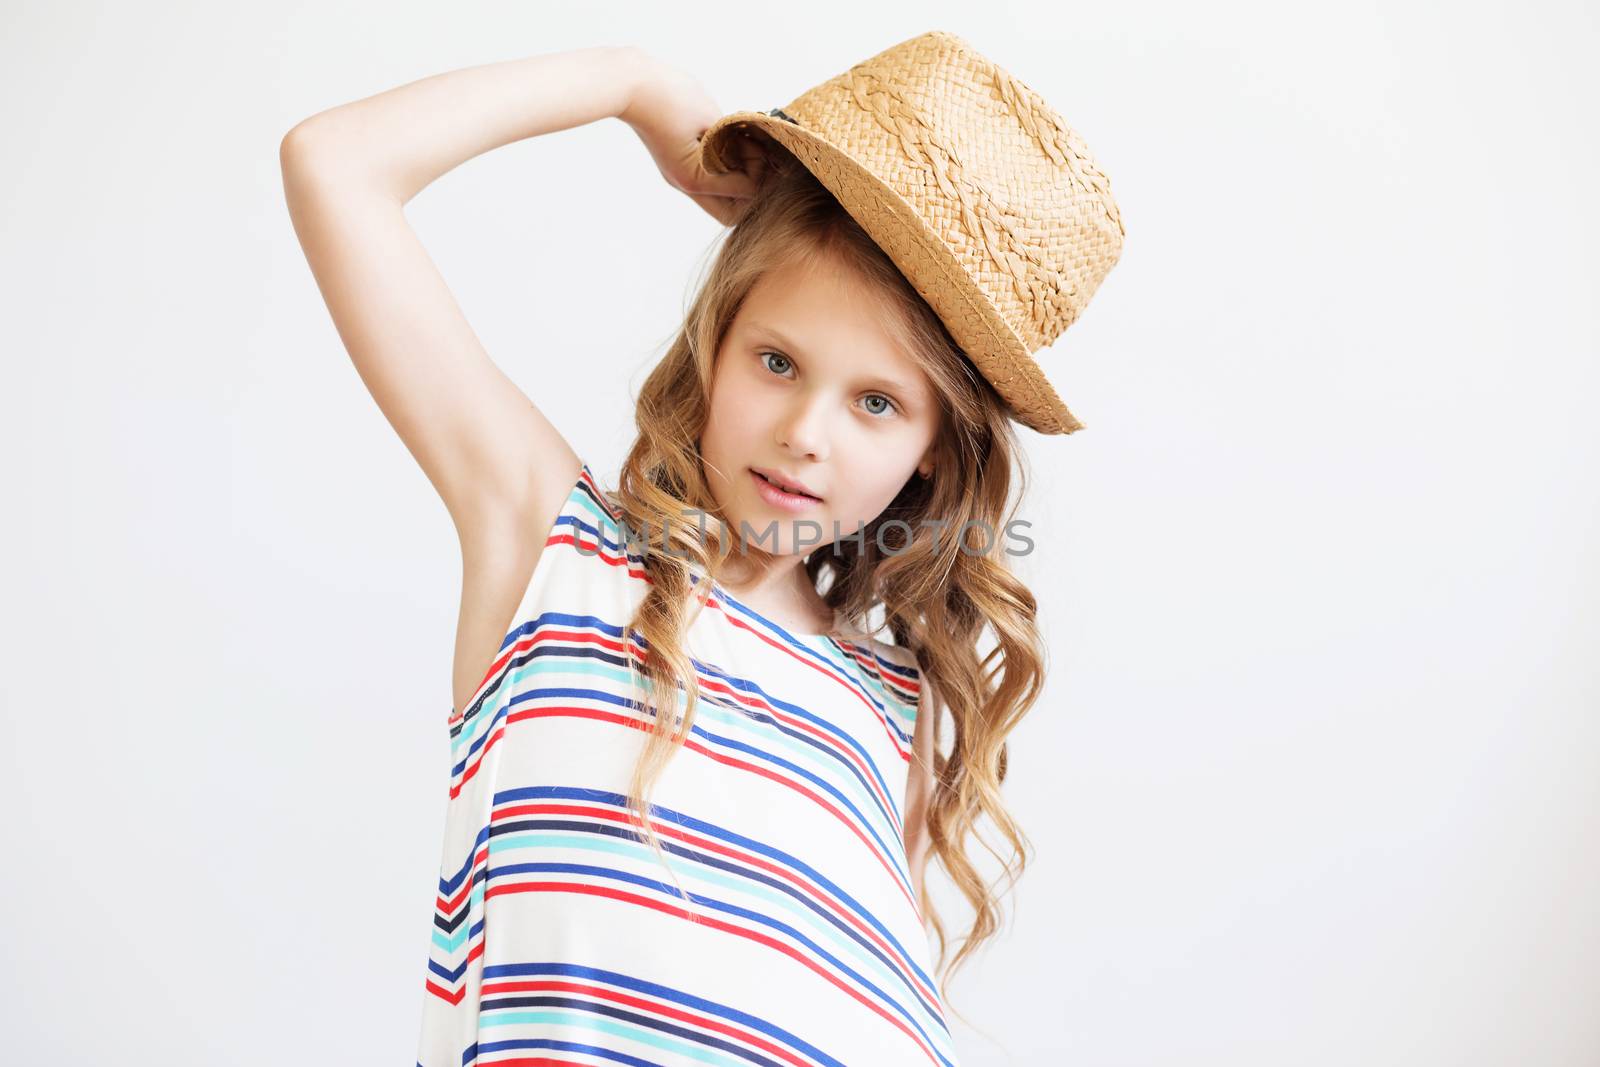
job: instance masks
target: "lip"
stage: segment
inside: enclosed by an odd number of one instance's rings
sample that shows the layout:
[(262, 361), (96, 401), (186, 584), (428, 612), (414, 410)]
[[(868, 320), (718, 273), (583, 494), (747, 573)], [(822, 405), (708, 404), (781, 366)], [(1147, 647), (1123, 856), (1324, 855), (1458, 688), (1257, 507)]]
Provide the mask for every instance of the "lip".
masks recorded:
[(749, 471), (757, 493), (769, 504), (791, 511), (802, 511), (821, 504), (821, 500), (815, 497), (795, 494), (780, 489), (760, 475), (754, 468)]
[(799, 480), (789, 477), (782, 472), (772, 468), (749, 468), (754, 472), (764, 477), (780, 487), (781, 491), (788, 492), (794, 492), (819, 499), (821, 497), (812, 488)]

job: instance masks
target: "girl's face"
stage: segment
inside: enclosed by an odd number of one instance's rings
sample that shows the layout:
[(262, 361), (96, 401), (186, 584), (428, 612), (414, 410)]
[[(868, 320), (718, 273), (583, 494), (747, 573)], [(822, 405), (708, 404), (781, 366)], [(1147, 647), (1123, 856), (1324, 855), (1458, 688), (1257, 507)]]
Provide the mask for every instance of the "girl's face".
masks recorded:
[[(930, 472), (941, 413), (932, 383), (884, 326), (887, 311), (853, 272), (824, 262), (814, 267), (791, 265), (765, 275), (748, 294), (718, 350), (713, 377), (710, 417), (701, 439), (701, 455), (710, 489), (727, 518), (737, 551), (803, 556), (837, 538), (848, 536), (877, 517), (919, 470)], [(757, 468), (804, 487), (819, 500), (788, 506), (755, 474)]]

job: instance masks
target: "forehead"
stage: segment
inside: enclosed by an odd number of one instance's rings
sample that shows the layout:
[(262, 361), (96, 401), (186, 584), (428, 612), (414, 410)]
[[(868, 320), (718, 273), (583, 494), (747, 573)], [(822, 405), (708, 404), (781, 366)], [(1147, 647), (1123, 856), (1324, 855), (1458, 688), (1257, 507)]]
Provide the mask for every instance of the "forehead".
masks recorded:
[(813, 370), (877, 378), (912, 395), (926, 395), (931, 389), (919, 358), (908, 351), (897, 312), (855, 271), (826, 258), (815, 264), (793, 263), (766, 273), (748, 293), (732, 325), (732, 332), (744, 341), (759, 340), (772, 343)]

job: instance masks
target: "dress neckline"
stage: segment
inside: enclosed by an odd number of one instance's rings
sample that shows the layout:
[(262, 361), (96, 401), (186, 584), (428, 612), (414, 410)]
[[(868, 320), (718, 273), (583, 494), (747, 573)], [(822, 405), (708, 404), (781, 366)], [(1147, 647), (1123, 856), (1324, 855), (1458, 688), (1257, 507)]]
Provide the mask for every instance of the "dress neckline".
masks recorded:
[(834, 610), (834, 629), (823, 633), (812, 633), (790, 627), (764, 614), (731, 592), (720, 582), (712, 578), (712, 589), (715, 595), (776, 630), (795, 639), (817, 644), (840, 640), (858, 641), (863, 637), (845, 624), (842, 611)]

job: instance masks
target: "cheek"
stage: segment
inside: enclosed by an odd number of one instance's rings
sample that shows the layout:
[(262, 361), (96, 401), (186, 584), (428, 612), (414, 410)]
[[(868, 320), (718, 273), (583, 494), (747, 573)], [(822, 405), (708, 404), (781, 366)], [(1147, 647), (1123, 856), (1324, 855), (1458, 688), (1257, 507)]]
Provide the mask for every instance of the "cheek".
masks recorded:
[(722, 389), (713, 395), (708, 424), (702, 432), (700, 453), (708, 481), (718, 492), (719, 502), (726, 506), (726, 493), (739, 491), (739, 480), (748, 464), (759, 462), (755, 455), (764, 451), (760, 437), (759, 420), (750, 404), (742, 402), (736, 389)]
[(893, 501), (905, 484), (905, 480), (885, 475), (885, 468), (877, 464), (853, 465), (841, 481), (852, 488), (848, 493), (837, 497), (832, 505), (843, 523), (847, 518), (852, 529), (857, 520), (864, 524), (872, 522)]
[(721, 448), (745, 450), (761, 435), (763, 405), (737, 382), (724, 385), (713, 395), (710, 413), (710, 422), (705, 435), (708, 440), (714, 439)]

